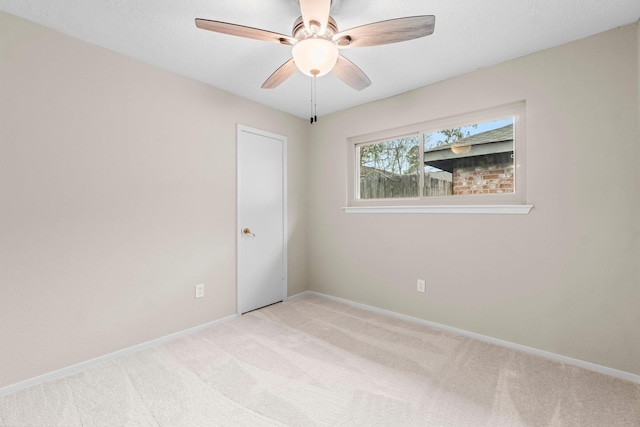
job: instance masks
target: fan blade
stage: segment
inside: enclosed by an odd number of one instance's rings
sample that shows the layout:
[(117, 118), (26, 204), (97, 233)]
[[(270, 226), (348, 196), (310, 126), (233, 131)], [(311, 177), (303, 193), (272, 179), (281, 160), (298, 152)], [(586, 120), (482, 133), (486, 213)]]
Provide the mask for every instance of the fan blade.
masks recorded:
[(279, 85), (292, 75), (294, 74), (297, 68), (294, 62), (293, 57), (281, 66), (263, 83), (262, 88), (265, 89), (271, 89), (276, 87)]
[(313, 33), (322, 33), (326, 29), (330, 13), (331, 0), (299, 0), (302, 17), (306, 28)]
[(197, 18), (195, 19), (196, 27), (214, 32), (253, 39), (264, 41), (273, 42), (288, 45), (294, 45), (297, 41), (295, 38), (281, 34), (245, 26), (223, 22)]
[(431, 15), (420, 15), (394, 19), (373, 23), (357, 27), (337, 33), (333, 37), (333, 41), (341, 48), (374, 46), (393, 43), (410, 40), (427, 36), (433, 33), (435, 24), (435, 16)]
[(332, 73), (349, 86), (359, 91), (364, 89), (370, 85), (371, 81), (363, 71), (342, 55), (339, 55), (336, 64), (332, 70)]

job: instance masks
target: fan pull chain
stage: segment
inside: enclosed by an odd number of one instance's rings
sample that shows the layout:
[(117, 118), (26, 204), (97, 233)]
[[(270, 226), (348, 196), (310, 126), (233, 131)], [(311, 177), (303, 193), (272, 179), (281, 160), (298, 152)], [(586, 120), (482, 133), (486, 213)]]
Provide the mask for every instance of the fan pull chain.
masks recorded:
[(317, 121), (317, 106), (316, 102), (317, 96), (316, 75), (312, 77), (311, 90), (311, 112), (310, 123), (312, 124)]
[(314, 97), (313, 88), (313, 82), (312, 80), (310, 87), (310, 124), (313, 124), (314, 120), (313, 113)]

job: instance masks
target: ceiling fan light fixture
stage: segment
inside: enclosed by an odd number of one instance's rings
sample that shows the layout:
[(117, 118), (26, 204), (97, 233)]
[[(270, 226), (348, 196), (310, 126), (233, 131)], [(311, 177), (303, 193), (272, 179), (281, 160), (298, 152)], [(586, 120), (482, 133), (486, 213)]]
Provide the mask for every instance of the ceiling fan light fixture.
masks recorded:
[(299, 69), (303, 74), (314, 77), (321, 76), (331, 72), (340, 80), (354, 89), (360, 91), (371, 85), (371, 81), (363, 71), (345, 57), (339, 54), (338, 49), (374, 46), (402, 42), (428, 36), (434, 32), (435, 19), (434, 15), (416, 15), (365, 24), (347, 30), (339, 31), (336, 21), (330, 16), (332, 0), (298, 0), (301, 16), (294, 21), (291, 36), (270, 31), (227, 22), (196, 18), (195, 23), (197, 28), (224, 34), (292, 46), (292, 57), (279, 67), (261, 86), (265, 89), (273, 89), (290, 77)]
[(325, 75), (332, 70), (336, 63), (339, 54), (337, 46), (330, 41), (322, 38), (309, 38), (300, 41), (295, 44), (292, 49), (292, 55), (297, 68), (303, 73), (309, 76), (317, 77)]

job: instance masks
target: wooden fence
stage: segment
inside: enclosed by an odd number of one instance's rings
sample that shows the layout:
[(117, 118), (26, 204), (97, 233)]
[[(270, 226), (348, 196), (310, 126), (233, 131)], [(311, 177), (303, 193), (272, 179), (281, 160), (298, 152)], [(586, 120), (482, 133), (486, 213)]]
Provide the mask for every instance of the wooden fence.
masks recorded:
[(423, 193), (425, 197), (434, 196), (442, 196), (453, 195), (453, 185), (452, 178), (447, 179), (443, 179), (440, 173), (436, 173), (435, 176), (428, 173), (426, 173)]
[[(368, 173), (360, 178), (360, 199), (408, 198), (418, 197), (419, 178), (417, 174), (398, 175), (394, 174), (389, 174), (379, 171)], [(441, 196), (453, 194), (453, 185), (451, 180), (444, 179), (440, 176), (431, 176), (428, 172), (425, 176), (425, 183), (423, 191), (423, 195), (427, 197), (432, 196)]]

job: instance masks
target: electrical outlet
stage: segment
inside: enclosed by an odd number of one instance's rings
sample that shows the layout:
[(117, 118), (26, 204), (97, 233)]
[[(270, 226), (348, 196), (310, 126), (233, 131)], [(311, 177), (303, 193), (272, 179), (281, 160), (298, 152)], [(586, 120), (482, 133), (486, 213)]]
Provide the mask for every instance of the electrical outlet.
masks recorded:
[(426, 285), (425, 280), (419, 279), (417, 281), (417, 291), (420, 292), (424, 293), (426, 289)]
[(197, 284), (195, 287), (195, 298), (200, 298), (204, 296), (204, 284)]

